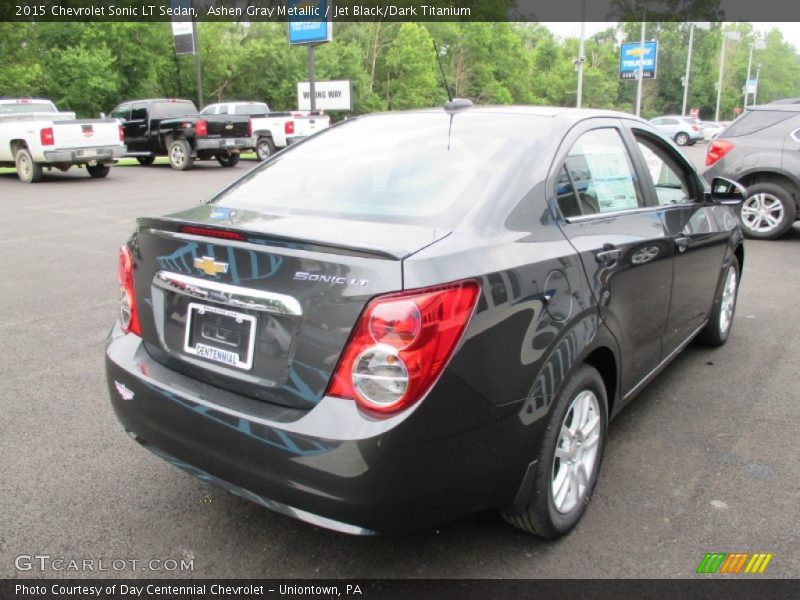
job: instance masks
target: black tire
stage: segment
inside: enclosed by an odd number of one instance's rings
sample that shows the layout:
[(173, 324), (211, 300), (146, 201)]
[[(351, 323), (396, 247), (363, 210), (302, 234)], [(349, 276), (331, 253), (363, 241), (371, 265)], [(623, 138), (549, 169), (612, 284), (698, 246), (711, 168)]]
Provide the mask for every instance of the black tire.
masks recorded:
[(675, 135), (674, 139), (675, 143), (679, 146), (684, 146), (688, 144), (690, 140), (688, 135), (684, 132), (680, 132)]
[(221, 154), (216, 156), (217, 161), (224, 167), (229, 168), (233, 167), (239, 163), (240, 157), (239, 153), (233, 153), (229, 154)]
[[(698, 334), (696, 341), (700, 344), (713, 347), (723, 346), (728, 340), (732, 327), (737, 302), (740, 278), (740, 267), (736, 256), (726, 268), (710, 314), (709, 321), (705, 328)], [(727, 306), (726, 288), (729, 277), (733, 277), (732, 307)], [(722, 317), (729, 307), (725, 318)]]
[(190, 169), (193, 165), (194, 159), (191, 155), (191, 148), (188, 142), (182, 139), (178, 139), (171, 142), (168, 147), (168, 156), (171, 167), (176, 170), (183, 171)]
[(259, 161), (263, 161), (275, 154), (276, 148), (271, 138), (264, 136), (266, 137), (261, 137), (257, 140), (255, 150)]
[[(767, 240), (773, 240), (782, 236), (790, 229), (796, 218), (796, 205), (792, 194), (780, 184), (764, 182), (747, 187), (747, 197), (739, 209), (739, 218), (744, 235), (749, 238)], [(770, 227), (761, 227), (764, 221), (757, 221), (756, 215), (761, 207), (776, 206), (776, 200), (781, 206), (767, 213), (777, 219), (777, 223)]]
[(103, 164), (98, 164), (93, 166), (88, 164), (86, 168), (91, 178), (105, 178), (109, 174), (110, 170), (110, 166)]
[(136, 157), (136, 159), (141, 165), (146, 166), (152, 165), (154, 163), (155, 157), (149, 156), (145, 157)]
[(15, 155), (15, 164), (17, 173), (19, 180), (25, 183), (33, 183), (40, 182), (43, 178), (43, 168), (41, 164), (37, 163), (33, 160), (32, 156), (27, 148), (23, 147), (18, 149)]
[[(584, 513), (596, 483), (602, 459), (606, 436), (608, 417), (608, 401), (604, 382), (598, 371), (589, 365), (581, 365), (564, 385), (554, 404), (539, 454), (536, 474), (528, 506), (519, 514), (501, 511), (503, 518), (509, 523), (525, 531), (547, 538), (561, 537), (573, 529)], [(561, 459), (555, 456), (562, 432), (562, 425), (575, 416), (570, 414), (573, 402), (584, 392), (591, 392), (596, 400), (597, 412), (590, 413), (599, 418), (598, 428), (597, 450), (591, 470), (587, 475), (583, 496), (576, 494), (575, 505), (571, 510), (560, 512), (556, 507), (552, 491), (554, 475), (562, 468)], [(558, 446), (563, 453), (564, 447)], [(581, 452), (579, 443), (577, 447)]]

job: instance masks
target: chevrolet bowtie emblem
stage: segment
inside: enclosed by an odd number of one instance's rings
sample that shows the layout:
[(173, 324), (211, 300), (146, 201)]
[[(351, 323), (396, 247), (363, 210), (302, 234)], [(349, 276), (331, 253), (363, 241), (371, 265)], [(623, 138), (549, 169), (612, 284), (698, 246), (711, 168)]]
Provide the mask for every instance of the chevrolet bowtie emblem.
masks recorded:
[(207, 275), (214, 276), (220, 273), (227, 273), (228, 269), (228, 263), (218, 262), (212, 257), (205, 256), (201, 258), (195, 258), (194, 263), (194, 267), (202, 271)]

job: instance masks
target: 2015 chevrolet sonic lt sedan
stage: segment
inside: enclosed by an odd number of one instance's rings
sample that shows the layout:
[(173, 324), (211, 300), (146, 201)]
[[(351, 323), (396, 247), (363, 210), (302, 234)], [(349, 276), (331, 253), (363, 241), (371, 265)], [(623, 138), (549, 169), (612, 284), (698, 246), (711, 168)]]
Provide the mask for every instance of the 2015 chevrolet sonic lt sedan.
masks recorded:
[(270, 508), (328, 528), (360, 534), (417, 529), (485, 509), (498, 509), (511, 524), (549, 538), (567, 533), (583, 515), (598, 476), (610, 419), (693, 339), (720, 346), (729, 337), (744, 257), (741, 231), (732, 208), (743, 200), (743, 188), (721, 177), (708, 186), (671, 143), (646, 122), (621, 113), (526, 107), (473, 107), (455, 100), (443, 109), (354, 117), (274, 156), (206, 202), (167, 217), (143, 218), (119, 256), (120, 313), (105, 349), (108, 386), (115, 412), (127, 432), (145, 447), (189, 473)]

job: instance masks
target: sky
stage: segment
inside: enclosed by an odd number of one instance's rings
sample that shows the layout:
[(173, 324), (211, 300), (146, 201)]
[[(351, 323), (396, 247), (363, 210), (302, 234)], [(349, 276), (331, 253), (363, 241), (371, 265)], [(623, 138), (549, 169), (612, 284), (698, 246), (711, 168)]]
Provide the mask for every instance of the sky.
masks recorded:
[[(785, 40), (792, 44), (796, 50), (800, 50), (800, 22), (753, 22), (752, 25), (756, 31), (767, 32), (774, 28), (780, 29)], [(577, 22), (543, 22), (542, 24), (548, 27), (555, 35), (563, 37), (579, 37), (580, 33), (581, 23)], [(607, 28), (607, 27), (616, 25), (616, 22), (588, 22), (584, 24), (587, 38)]]

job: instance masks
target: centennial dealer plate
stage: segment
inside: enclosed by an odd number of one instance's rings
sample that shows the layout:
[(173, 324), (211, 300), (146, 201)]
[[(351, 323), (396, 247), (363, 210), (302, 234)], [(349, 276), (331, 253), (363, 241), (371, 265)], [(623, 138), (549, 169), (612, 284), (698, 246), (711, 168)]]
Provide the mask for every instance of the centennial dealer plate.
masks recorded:
[(184, 346), (185, 352), (210, 361), (241, 369), (251, 369), (253, 362), (256, 318), (253, 316), (212, 306), (195, 303), (190, 303), (188, 308)]

